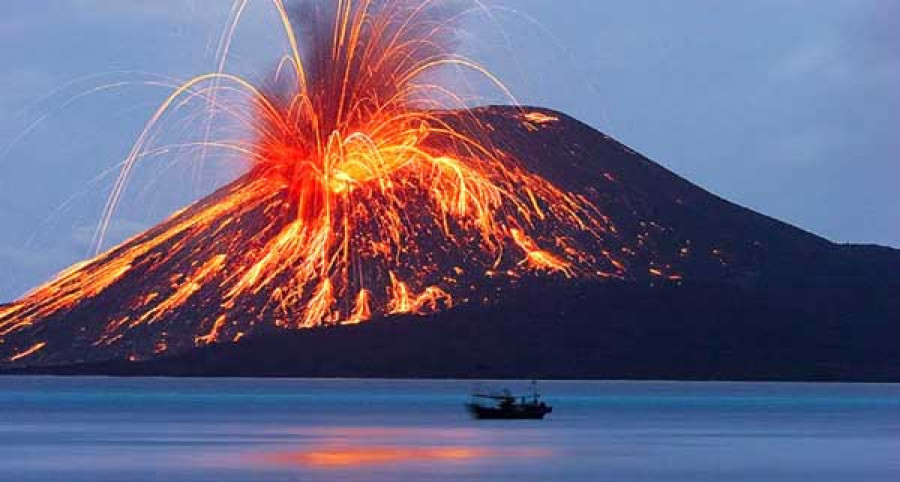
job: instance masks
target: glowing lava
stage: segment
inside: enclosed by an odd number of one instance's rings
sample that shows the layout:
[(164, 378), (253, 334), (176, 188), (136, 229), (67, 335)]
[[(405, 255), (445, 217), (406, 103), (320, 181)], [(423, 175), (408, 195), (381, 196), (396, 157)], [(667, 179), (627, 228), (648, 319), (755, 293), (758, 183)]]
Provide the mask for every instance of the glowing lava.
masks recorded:
[[(169, 111), (200, 97), (219, 112), (234, 112), (233, 120), (253, 132), (249, 139), (204, 140), (202, 146), (237, 151), (248, 161), (248, 172), (231, 185), (124, 244), (68, 270), (0, 312), (0, 340), (47, 319), (59, 318), (124, 279), (144, 280), (138, 293), (128, 293), (116, 315), (106, 320), (101, 333), (83, 330), (94, 347), (115, 347), (118, 354), (146, 356), (173, 346), (186, 349), (185, 342), (166, 338), (189, 322), (192, 345), (240, 338), (257, 323), (294, 327), (359, 323), (379, 315), (432, 312), (466, 301), (486, 274), (503, 273), (513, 279), (530, 272), (561, 276), (621, 276), (625, 266), (600, 249), (599, 238), (613, 228), (587, 199), (559, 189), (486, 139), (492, 128), (466, 109), (461, 96), (439, 81), (442, 68), (471, 70), (506, 91), (487, 70), (449, 50), (454, 16), (436, 17), (435, 2), (338, 0), (330, 8), (310, 7), (293, 13), (277, 0), (273, 1), (291, 47), (266, 88), (222, 71), (199, 76), (178, 87), (156, 112), (125, 163), (102, 218), (100, 242), (136, 163), (149, 148), (156, 126)], [(517, 121), (531, 131), (553, 125), (558, 119), (545, 113), (521, 111)], [(235, 89), (250, 97), (249, 108), (222, 104)], [(11, 360), (26, 358), (45, 347), (41, 342), (16, 351)], [(247, 4), (245, 0), (235, 3), (231, 34)], [(151, 345), (135, 340), (140, 336), (156, 338)], [(310, 41), (300, 46), (299, 35)]]

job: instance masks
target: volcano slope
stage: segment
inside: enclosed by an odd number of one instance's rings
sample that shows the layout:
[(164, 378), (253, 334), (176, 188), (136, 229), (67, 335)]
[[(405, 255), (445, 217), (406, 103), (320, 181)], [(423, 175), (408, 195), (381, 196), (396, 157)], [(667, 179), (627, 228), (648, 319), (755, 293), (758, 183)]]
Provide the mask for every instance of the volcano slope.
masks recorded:
[[(73, 268), (48, 285), (0, 309), (0, 355), (6, 369), (20, 372), (185, 375), (632, 378), (900, 380), (900, 351), (890, 342), (899, 334), (900, 252), (889, 248), (837, 244), (723, 200), (686, 181), (611, 138), (563, 114), (543, 109), (488, 107), (472, 110), (495, 148), (519, 160), (523, 168), (591, 206), (600, 226), (591, 233), (567, 232), (562, 243), (552, 225), (527, 240), (502, 246), (508, 255), (497, 263), (478, 250), (440, 244), (414, 209), (409, 215), (417, 229), (415, 246), (428, 247), (429, 268), (418, 272), (415, 262), (392, 270), (374, 264), (366, 267), (380, 290), (372, 290), (370, 304), (381, 307), (368, 316), (352, 318), (360, 306), (343, 306), (344, 316), (327, 314), (311, 329), (301, 329), (301, 312), (279, 309), (286, 274), (276, 274), (271, 282), (229, 299), (229, 275), (237, 269), (225, 255), (236, 238), (246, 238), (246, 250), (269, 242), (285, 229), (271, 213), (278, 202), (245, 209), (239, 216), (213, 210), (244, 187), (246, 176), (104, 255)], [(560, 269), (526, 269), (536, 255), (561, 261)], [(172, 229), (200, 216), (216, 218), (191, 232)], [(110, 280), (95, 289), (82, 272)], [(315, 301), (315, 289), (299, 302), (300, 310)], [(452, 280), (440, 274), (453, 270)]]

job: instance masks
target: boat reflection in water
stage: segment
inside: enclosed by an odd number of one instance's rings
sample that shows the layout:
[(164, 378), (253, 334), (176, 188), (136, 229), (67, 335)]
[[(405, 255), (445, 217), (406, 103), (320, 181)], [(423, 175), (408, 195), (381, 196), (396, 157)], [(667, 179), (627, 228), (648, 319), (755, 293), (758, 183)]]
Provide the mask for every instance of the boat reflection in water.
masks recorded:
[(465, 406), (475, 419), (542, 419), (548, 414), (552, 412), (552, 407), (541, 401), (536, 386), (536, 382), (532, 381), (532, 394), (528, 396), (513, 396), (507, 388), (498, 394), (476, 393), (472, 394), (473, 400)]

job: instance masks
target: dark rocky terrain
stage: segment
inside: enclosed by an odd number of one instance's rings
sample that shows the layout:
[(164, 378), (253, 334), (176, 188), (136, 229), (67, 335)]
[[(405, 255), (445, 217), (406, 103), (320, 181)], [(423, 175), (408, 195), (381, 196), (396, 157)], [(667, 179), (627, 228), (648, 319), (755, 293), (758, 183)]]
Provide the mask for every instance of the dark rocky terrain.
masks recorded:
[[(900, 381), (900, 351), (893, 342), (900, 333), (900, 251), (886, 247), (836, 244), (798, 228), (728, 202), (688, 182), (609, 137), (560, 113), (541, 111), (559, 119), (533, 130), (519, 121), (515, 109), (494, 107), (476, 110), (479, 119), (492, 127), (491, 140), (557, 186), (588, 197), (616, 228), (604, 245), (622, 258), (626, 275), (612, 280), (528, 277), (514, 282), (486, 281), (480, 286), (489, 302), (471, 302), (425, 317), (405, 315), (376, 319), (365, 324), (294, 331), (263, 323), (237, 343), (221, 343), (194, 349), (171, 339), (204, 315), (193, 309), (182, 310), (160, 325), (175, 348), (157, 357), (127, 362), (121, 350), (93, 350), (86, 334), (112, 319), (131, 286), (147, 281), (130, 275), (97, 297), (10, 336), (0, 346), (3, 358), (39, 339), (58, 348), (6, 367), (17, 372), (64, 374), (421, 377), (635, 378)], [(156, 343), (159, 333), (147, 333), (147, 343)]]

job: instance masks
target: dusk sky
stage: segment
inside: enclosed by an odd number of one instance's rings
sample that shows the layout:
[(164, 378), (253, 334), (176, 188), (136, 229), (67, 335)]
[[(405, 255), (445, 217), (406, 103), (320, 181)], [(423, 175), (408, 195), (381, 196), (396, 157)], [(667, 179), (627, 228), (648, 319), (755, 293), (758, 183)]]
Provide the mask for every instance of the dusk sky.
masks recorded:
[[(730, 200), (839, 242), (874, 243), (900, 247), (897, 182), (900, 177), (900, 27), (900, 2), (865, 0), (646, 1), (549, 0), (491, 0), (493, 19), (477, 13), (464, 23), (459, 48), (500, 76), (521, 102), (559, 109), (611, 135), (700, 186)], [(182, 79), (215, 70), (215, 47), (232, 3), (225, 0), (51, 0), (43, 1), (9, 0), (0, 5), (0, 299), (7, 302), (88, 254), (92, 236), (114, 176), (100, 176), (122, 160), (166, 90), (140, 82), (156, 75)], [(114, 243), (147, 227), (235, 175), (227, 162), (201, 170), (178, 161), (147, 169), (166, 170), (166, 177), (137, 176), (112, 227), (109, 240)], [(228, 70), (261, 79), (285, 47), (267, 1), (257, 1), (238, 31)]]

